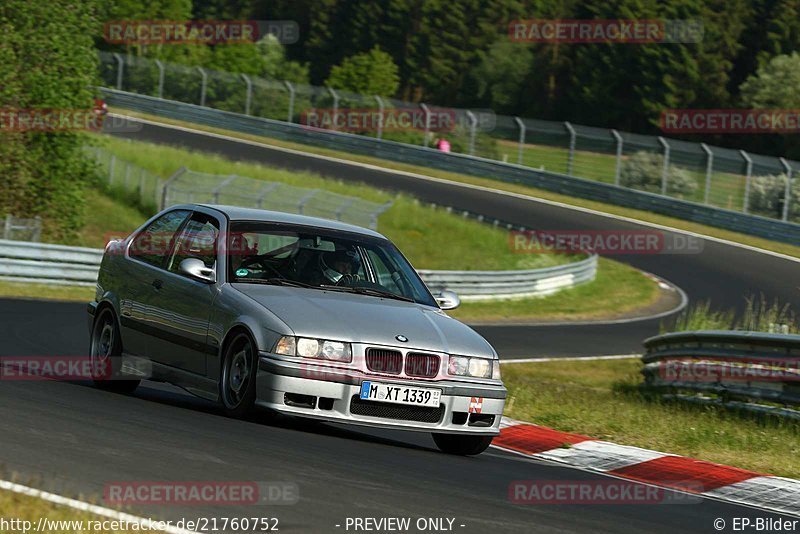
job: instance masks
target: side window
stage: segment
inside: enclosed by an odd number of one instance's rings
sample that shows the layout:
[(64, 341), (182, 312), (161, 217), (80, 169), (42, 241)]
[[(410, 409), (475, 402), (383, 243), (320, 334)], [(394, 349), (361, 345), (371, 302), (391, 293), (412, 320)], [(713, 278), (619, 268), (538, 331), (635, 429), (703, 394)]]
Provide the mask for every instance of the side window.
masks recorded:
[(165, 258), (169, 253), (177, 231), (191, 212), (187, 210), (177, 210), (166, 213), (154, 221), (134, 238), (129, 249), (130, 256), (157, 267), (163, 267)]
[(196, 258), (202, 260), (207, 268), (213, 268), (216, 262), (217, 256), (216, 246), (219, 235), (219, 223), (212, 217), (202, 213), (195, 213), (186, 225), (177, 240), (174, 250), (167, 267), (169, 271), (179, 273), (180, 262), (188, 258)]

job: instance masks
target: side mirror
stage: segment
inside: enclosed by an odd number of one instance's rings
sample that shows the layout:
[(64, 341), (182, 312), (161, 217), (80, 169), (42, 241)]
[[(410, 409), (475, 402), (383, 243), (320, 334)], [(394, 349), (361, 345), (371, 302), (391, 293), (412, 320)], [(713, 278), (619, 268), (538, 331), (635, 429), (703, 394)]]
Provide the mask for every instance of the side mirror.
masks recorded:
[(445, 289), (441, 291), (435, 297), (435, 299), (442, 310), (449, 310), (457, 308), (460, 304), (460, 299), (456, 293), (450, 290)]
[(180, 272), (194, 279), (207, 283), (216, 283), (216, 274), (214, 269), (206, 267), (202, 260), (195, 258), (187, 258), (182, 261), (179, 266)]

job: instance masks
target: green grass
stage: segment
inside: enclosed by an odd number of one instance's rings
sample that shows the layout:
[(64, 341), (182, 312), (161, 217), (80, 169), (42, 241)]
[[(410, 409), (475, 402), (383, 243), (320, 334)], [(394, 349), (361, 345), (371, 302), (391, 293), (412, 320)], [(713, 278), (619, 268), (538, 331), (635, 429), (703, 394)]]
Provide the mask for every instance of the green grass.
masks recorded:
[(503, 378), (510, 393), (505, 415), (564, 431), (578, 433), (618, 443), (689, 456), (695, 458), (777, 475), (800, 478), (800, 424), (742, 415), (712, 406), (699, 406), (669, 403), (643, 396), (639, 391), (641, 361), (637, 359), (597, 361), (561, 361), (526, 364), (509, 364), (502, 367)]
[[(180, 121), (124, 110), (115, 110), (131, 116), (137, 116), (164, 123), (188, 127), (203, 131), (212, 132), (286, 148), (379, 166), (385, 168), (409, 172), (531, 196), (542, 199), (670, 227), (747, 245), (800, 258), (800, 247), (774, 241), (654, 213), (590, 200), (586, 200), (518, 184), (514, 184), (493, 179), (442, 171), (421, 166), (398, 163), (377, 158), (310, 146), (266, 137), (247, 134)], [(730, 177), (715, 175), (714, 180), (719, 179), (725, 185), (722, 195), (712, 195), (712, 204), (722, 207), (734, 207), (738, 205), (733, 192), (738, 189), (738, 185), (731, 183)], [(516, 162), (516, 152), (507, 149), (509, 161)], [(550, 157), (554, 161), (566, 161), (566, 157)], [(607, 163), (600, 163), (600, 168), (608, 167)], [(601, 153), (598, 158), (604, 157)]]
[[(653, 303), (658, 299), (659, 289), (653, 282), (639, 271), (627, 265), (600, 258), (597, 277), (594, 282), (567, 289), (546, 297), (531, 299), (510, 300), (490, 303), (472, 302), (464, 303), (450, 314), (461, 320), (470, 321), (490, 321), (535, 320), (548, 321), (608, 318), (620, 316)], [(597, 303), (603, 303), (598, 309)]]
[(404, 195), (393, 195), (369, 186), (327, 179), (318, 175), (277, 169), (256, 164), (230, 161), (222, 156), (179, 148), (103, 137), (103, 146), (119, 157), (163, 177), (170, 176), (181, 166), (207, 173), (225, 175), (233, 174), (309, 188), (317, 188), (381, 203), (392, 200), (393, 206), (379, 217), (378, 230), (392, 240), (418, 269), (498, 270), (525, 269), (557, 265), (580, 259), (580, 255), (521, 254), (514, 252), (510, 246), (507, 232), (476, 221), (452, 214), (443, 209), (435, 209)]

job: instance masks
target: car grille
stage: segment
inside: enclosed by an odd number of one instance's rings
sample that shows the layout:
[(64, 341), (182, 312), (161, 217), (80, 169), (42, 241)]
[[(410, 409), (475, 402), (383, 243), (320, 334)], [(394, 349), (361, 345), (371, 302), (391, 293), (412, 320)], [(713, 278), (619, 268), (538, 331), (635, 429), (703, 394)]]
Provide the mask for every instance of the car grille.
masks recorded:
[(350, 410), (351, 414), (390, 419), (412, 421), (430, 423), (438, 423), (442, 419), (445, 409), (443, 404), (437, 408), (401, 405), (362, 400), (358, 395), (354, 395), (351, 400)]
[(428, 378), (435, 377), (438, 373), (440, 360), (438, 356), (429, 354), (419, 353), (408, 353), (406, 357), (405, 368), (405, 374), (409, 376), (422, 377)]
[(399, 351), (373, 348), (368, 348), (366, 352), (366, 364), (368, 369), (375, 372), (394, 374), (399, 374), (403, 366), (403, 359), (402, 355)]

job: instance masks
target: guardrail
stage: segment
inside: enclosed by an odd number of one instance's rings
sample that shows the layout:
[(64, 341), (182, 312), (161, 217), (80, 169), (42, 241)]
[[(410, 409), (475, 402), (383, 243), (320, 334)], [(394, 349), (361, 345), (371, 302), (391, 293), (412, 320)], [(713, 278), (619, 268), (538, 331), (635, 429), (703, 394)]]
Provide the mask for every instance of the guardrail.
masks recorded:
[(315, 128), (152, 97), (105, 88), (100, 88), (109, 105), (171, 119), (191, 122), (202, 125), (352, 153), (367, 155), (388, 160), (458, 173), (490, 178), (512, 183), (520, 183), (533, 187), (571, 196), (663, 214), (685, 220), (800, 246), (800, 224), (787, 222), (735, 211), (596, 181), (468, 155), (442, 152), (438, 150), (386, 140)]
[(526, 270), (498, 271), (445, 271), (419, 270), (418, 272), (430, 289), (435, 292), (445, 288), (456, 292), (464, 302), (509, 298), (536, 297), (549, 295), (563, 289), (594, 280), (597, 269), (597, 255), (592, 255), (587, 258), (573, 263), (545, 268)]
[(800, 335), (726, 331), (689, 331), (664, 334), (645, 340), (646, 353), (642, 356), (644, 381), (643, 388), (661, 393), (666, 398), (771, 414), (800, 420), (800, 411), (784, 407), (800, 405)]
[[(482, 300), (547, 295), (575, 285), (593, 280), (597, 270), (597, 256), (591, 256), (586, 259), (573, 263), (548, 268), (518, 271), (438, 271), (424, 270), (418, 271), (426, 284), (434, 291), (446, 287), (457, 292), (464, 301)], [(0, 279), (24, 282), (31, 282), (83, 286), (95, 286), (103, 251), (99, 249), (0, 240)]]

